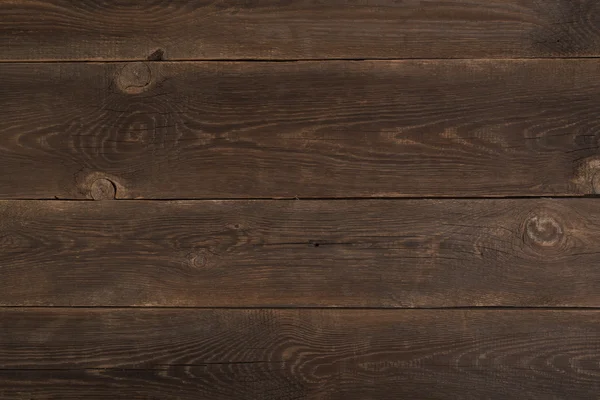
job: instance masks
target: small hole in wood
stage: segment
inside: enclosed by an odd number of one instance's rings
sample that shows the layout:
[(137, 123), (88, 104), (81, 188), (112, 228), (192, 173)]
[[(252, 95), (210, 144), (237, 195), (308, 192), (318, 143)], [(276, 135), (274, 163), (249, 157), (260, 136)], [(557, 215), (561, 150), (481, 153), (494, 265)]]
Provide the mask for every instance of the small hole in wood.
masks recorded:
[(160, 49), (157, 49), (148, 56), (147, 59), (149, 61), (163, 61), (164, 59), (164, 50), (159, 48)]

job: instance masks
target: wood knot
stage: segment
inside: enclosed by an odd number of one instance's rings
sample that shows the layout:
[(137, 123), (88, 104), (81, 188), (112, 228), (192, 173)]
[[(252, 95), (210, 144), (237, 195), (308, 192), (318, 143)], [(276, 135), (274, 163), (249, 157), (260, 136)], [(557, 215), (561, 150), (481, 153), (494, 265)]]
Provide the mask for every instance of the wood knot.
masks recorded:
[(593, 193), (597, 195), (600, 194), (600, 172), (597, 172), (593, 174), (591, 181)]
[(114, 200), (116, 197), (116, 185), (110, 180), (105, 178), (101, 178), (96, 180), (92, 183), (90, 192), (91, 196), (94, 200)]
[(206, 251), (202, 250), (188, 253), (184, 255), (183, 263), (187, 266), (195, 268), (203, 268), (209, 266), (209, 257)]
[(591, 159), (586, 159), (580, 162), (576, 169), (573, 181), (576, 184), (578, 192), (584, 194), (591, 194), (600, 195), (600, 159), (596, 158), (589, 158)]
[(117, 77), (117, 86), (124, 92), (130, 94), (138, 94), (148, 89), (152, 79), (152, 75), (150, 67), (146, 63), (140, 62), (133, 63), (128, 63), (122, 68)]
[(556, 246), (563, 240), (564, 232), (562, 225), (553, 217), (548, 215), (535, 215), (528, 219), (525, 224), (525, 237), (526, 241), (533, 245), (545, 247)]
[(197, 254), (193, 256), (192, 261), (193, 265), (198, 268), (200, 268), (206, 266), (207, 262), (207, 258), (206, 255), (202, 254)]

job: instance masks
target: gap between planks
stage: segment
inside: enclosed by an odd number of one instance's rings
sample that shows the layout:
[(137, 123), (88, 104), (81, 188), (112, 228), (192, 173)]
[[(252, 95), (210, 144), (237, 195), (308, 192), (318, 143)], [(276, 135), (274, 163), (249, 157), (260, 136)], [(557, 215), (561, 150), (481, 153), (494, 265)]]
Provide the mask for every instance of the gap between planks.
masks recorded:
[(402, 197), (397, 196), (387, 197), (383, 196), (377, 197), (272, 197), (250, 197), (198, 198), (191, 197), (171, 198), (118, 198), (106, 200), (66, 198), (59, 198), (55, 196), (54, 198), (13, 198), (0, 200), (4, 202), (19, 201), (45, 201), (78, 202), (117, 201), (123, 202), (130, 201), (152, 202), (203, 201), (229, 201), (233, 202), (238, 201), (375, 201), (379, 200), (400, 201), (431, 200), (526, 200), (553, 199), (589, 199), (600, 198), (600, 195), (592, 194), (583, 194), (581, 195), (563, 195), (541, 196), (532, 195), (528, 196), (496, 196), (492, 195), (472, 196), (424, 196)]
[(176, 59), (150, 60), (146, 58), (118, 59), (60, 59), (30, 60), (24, 59), (8, 60), (0, 59), (0, 64), (56, 64), (65, 63), (88, 64), (112, 64), (136, 62), (161, 63), (273, 63), (285, 63), (343, 62), (375, 62), (379, 61), (383, 62), (396, 61), (445, 61), (449, 62), (480, 61), (559, 61), (571, 60), (572, 61), (600, 59), (600, 56), (575, 56), (573, 57), (485, 57), (481, 58), (475, 57), (471, 58), (467, 57), (446, 58), (442, 57), (411, 57), (369, 58), (316, 58), (294, 59), (242, 58), (230, 59), (225, 58), (191, 59)]
[(411, 311), (415, 312), (424, 311), (439, 311), (452, 310), (475, 311), (496, 311), (500, 312), (513, 311), (539, 311), (543, 312), (566, 311), (600, 311), (600, 307), (586, 306), (472, 306), (459, 306), (437, 307), (419, 306), (415, 307), (379, 306), (268, 306), (164, 306), (93, 306), (86, 305), (78, 306), (49, 306), (39, 305), (31, 306), (9, 305), (2, 305), (0, 309), (21, 309), (29, 311), (53, 309), (52, 310), (86, 309), (93, 310), (138, 310), (142, 311), (163, 310), (185, 310), (189, 311), (230, 310), (234, 311), (255, 310), (275, 311), (288, 310), (293, 310), (308, 311), (312, 310), (335, 311), (379, 311), (400, 312)]

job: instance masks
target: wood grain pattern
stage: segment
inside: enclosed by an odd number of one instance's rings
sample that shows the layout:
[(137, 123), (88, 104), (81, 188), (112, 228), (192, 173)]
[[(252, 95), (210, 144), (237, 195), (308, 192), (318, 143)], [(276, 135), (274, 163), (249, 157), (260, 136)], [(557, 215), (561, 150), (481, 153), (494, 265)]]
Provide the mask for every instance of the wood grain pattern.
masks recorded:
[(596, 311), (579, 311), (421, 310), (319, 310), (71, 309), (0, 309), (0, 393), (3, 399), (38, 399), (111, 398), (109, 394), (140, 399), (350, 399), (505, 399), (595, 399), (600, 388), (600, 314)]
[(441, 200), (287, 201), (188, 201), (166, 202), (111, 201), (100, 202), (0, 201), (0, 305), (7, 306), (234, 306), (265, 306), (438, 307), (461, 306), (600, 306), (598, 257), (600, 253), (600, 202), (592, 199), (532, 200)]
[(308, 0), (219, 0), (157, 0), (153, 1), (91, 0), (13, 0), (0, 2), (0, 60), (124, 60), (167, 59), (171, 60), (228, 59), (437, 58), (534, 57), (600, 56), (600, 6), (596, 0), (406, 0), (402, 1), (388, 0), (365, 1), (347, 0), (312, 1)]
[(0, 0), (0, 400), (62, 399), (195, 400), (597, 399), (600, 391), (600, 200), (582, 197), (600, 194), (600, 62), (600, 0)]
[(590, 60), (447, 61), (242, 63), (0, 64), (0, 169), (0, 199), (154, 198), (276, 198), (454, 196), (555, 196), (600, 193), (597, 110), (600, 99), (600, 63)]

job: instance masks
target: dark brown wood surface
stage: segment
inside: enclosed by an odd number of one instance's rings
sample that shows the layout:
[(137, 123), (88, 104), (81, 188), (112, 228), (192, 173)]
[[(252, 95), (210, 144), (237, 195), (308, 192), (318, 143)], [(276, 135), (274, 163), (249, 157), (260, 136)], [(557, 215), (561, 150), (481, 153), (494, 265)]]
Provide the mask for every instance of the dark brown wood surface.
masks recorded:
[(220, 1), (186, 0), (127, 1), (119, 0), (12, 0), (0, 2), (0, 59), (5, 61), (100, 60), (168, 59), (174, 60), (229, 59), (434, 58), (538, 57), (561, 57), (598, 56), (600, 52), (600, 4), (594, 0), (402, 0), (331, 0), (323, 1), (301, 0), (224, 0)]
[(600, 203), (594, 199), (499, 200), (205, 201), (151, 202), (139, 201), (72, 202), (54, 201), (0, 201), (0, 306), (180, 306), (395, 307), (518, 306), (600, 306), (600, 269), (597, 262), (600, 251)]
[(0, 400), (320, 400), (473, 399), (598, 400), (600, 390), (600, 198), (600, 0), (0, 0)]
[(1, 309), (0, 314), (0, 394), (3, 399), (73, 399), (118, 396), (137, 399), (338, 399), (342, 400), (385, 399), (595, 399), (600, 389), (600, 315), (597, 311), (441, 310), (283, 310), (112, 309)]
[(600, 64), (595, 60), (459, 60), (447, 61), (244, 63), (130, 63), (88, 64), (84, 63), (0, 64), (0, 170), (0, 199), (156, 198), (161, 199), (226, 198), (280, 198), (454, 196), (556, 196), (593, 194), (600, 191), (597, 116), (600, 98)]

